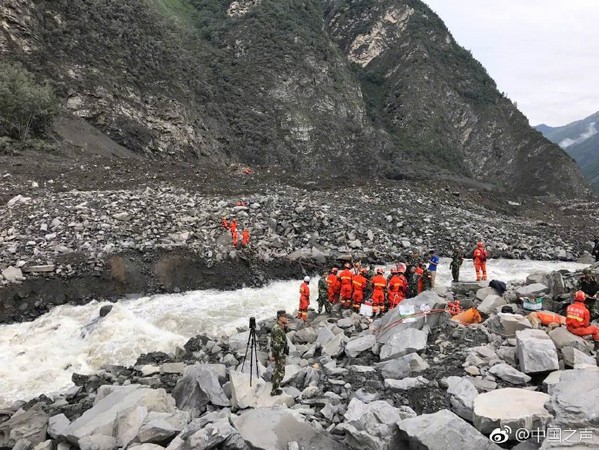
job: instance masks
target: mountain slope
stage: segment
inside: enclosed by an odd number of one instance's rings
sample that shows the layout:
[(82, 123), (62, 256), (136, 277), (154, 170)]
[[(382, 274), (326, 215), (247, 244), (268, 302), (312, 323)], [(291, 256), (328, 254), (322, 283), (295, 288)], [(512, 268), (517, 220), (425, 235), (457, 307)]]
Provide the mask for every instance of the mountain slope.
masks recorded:
[(549, 127), (545, 125), (541, 125), (534, 127), (546, 137), (552, 141), (560, 145), (570, 156), (576, 160), (584, 175), (590, 182), (596, 191), (599, 191), (599, 111), (584, 119), (559, 127)]
[(419, 0), (239, 0), (94, 0), (5, 0), (0, 7), (0, 56), (21, 62), (41, 80), (50, 80), (68, 111), (83, 119), (129, 150), (149, 156), (280, 167), (297, 176), (321, 177), (342, 176), (433, 177), (470, 178), (516, 191), (536, 194), (583, 195), (589, 191), (570, 158), (531, 129), (513, 104), (498, 93), (493, 81), (469, 53), (455, 43), (440, 19)]

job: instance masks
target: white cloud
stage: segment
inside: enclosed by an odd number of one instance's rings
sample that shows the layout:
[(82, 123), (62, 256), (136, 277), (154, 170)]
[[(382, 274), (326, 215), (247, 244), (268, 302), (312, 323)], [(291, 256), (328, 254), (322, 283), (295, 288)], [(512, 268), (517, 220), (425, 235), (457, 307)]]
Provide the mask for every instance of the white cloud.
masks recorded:
[(527, 116), (533, 125), (544, 123), (554, 126), (560, 126), (585, 117), (599, 110), (599, 0), (511, 0), (493, 1), (471, 0), (424, 0), (444, 21), (457, 42), (469, 50), (484, 66), (497, 83), (499, 90), (505, 92)]

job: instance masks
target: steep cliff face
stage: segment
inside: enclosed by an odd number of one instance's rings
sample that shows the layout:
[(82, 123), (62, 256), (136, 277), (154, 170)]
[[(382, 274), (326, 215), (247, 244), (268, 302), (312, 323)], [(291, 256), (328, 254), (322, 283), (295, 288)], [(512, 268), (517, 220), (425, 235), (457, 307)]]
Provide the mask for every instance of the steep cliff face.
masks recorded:
[(325, 0), (327, 23), (332, 37), (357, 68), (372, 119), (392, 136), (399, 154), (422, 155), (440, 167), (478, 179), (498, 182), (514, 189), (533, 193), (550, 192), (574, 195), (587, 192), (588, 187), (580, 178), (572, 159), (529, 127), (526, 119), (509, 100), (501, 95), (483, 67), (464, 49), (457, 44), (440, 19), (423, 3), (417, 0)]
[(0, 6), (0, 56), (19, 61), (40, 78), (52, 81), (67, 110), (89, 122), (126, 148), (145, 155), (281, 166), (301, 175), (383, 176), (392, 177), (437, 175), (467, 177), (530, 193), (554, 193), (571, 197), (589, 192), (571, 159), (533, 130), (509, 100), (502, 97), (482, 66), (455, 42), (439, 18), (418, 0), (189, 0), (4, 0)]

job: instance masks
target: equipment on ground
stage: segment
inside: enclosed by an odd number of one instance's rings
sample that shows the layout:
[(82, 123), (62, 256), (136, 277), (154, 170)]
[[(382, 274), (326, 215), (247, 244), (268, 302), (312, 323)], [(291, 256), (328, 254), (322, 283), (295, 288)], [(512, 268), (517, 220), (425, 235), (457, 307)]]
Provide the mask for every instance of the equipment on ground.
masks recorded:
[(242, 366), (242, 373), (248, 354), (248, 350), (250, 355), (250, 386), (252, 386), (253, 368), (255, 359), (256, 371), (256, 377), (259, 378), (258, 356), (257, 354), (256, 331), (256, 321), (255, 317), (250, 317), (249, 322), (249, 332), (248, 341), (246, 347), (246, 351), (243, 359)]

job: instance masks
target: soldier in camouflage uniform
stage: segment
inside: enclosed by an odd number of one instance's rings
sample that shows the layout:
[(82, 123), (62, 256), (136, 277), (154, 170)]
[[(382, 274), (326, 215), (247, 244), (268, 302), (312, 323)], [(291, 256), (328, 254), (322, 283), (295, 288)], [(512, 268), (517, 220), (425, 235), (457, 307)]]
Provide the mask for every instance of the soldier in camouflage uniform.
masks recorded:
[(578, 281), (577, 288), (587, 294), (587, 299), (585, 303), (591, 314), (591, 318), (594, 320), (599, 318), (599, 300), (596, 299), (599, 288), (599, 284), (596, 278), (593, 274), (589, 267), (583, 270), (583, 274)]
[(452, 274), (453, 282), (459, 282), (460, 267), (462, 266), (464, 258), (464, 254), (460, 247), (456, 247), (453, 252), (452, 257), (452, 261), (450, 264)]
[(331, 305), (328, 299), (328, 286), (327, 281), (328, 271), (324, 270), (322, 273), (318, 283), (318, 296), (317, 300), (318, 304), (318, 312), (320, 315), (324, 306), (326, 313), (331, 314)]
[(280, 395), (282, 392), (280, 385), (284, 377), (285, 373), (286, 355), (288, 355), (289, 351), (286, 334), (288, 320), (287, 315), (285, 310), (279, 310), (277, 313), (277, 321), (273, 327), (271, 333), (271, 361), (273, 361), (275, 365), (272, 376), (272, 389), (271, 396)]

